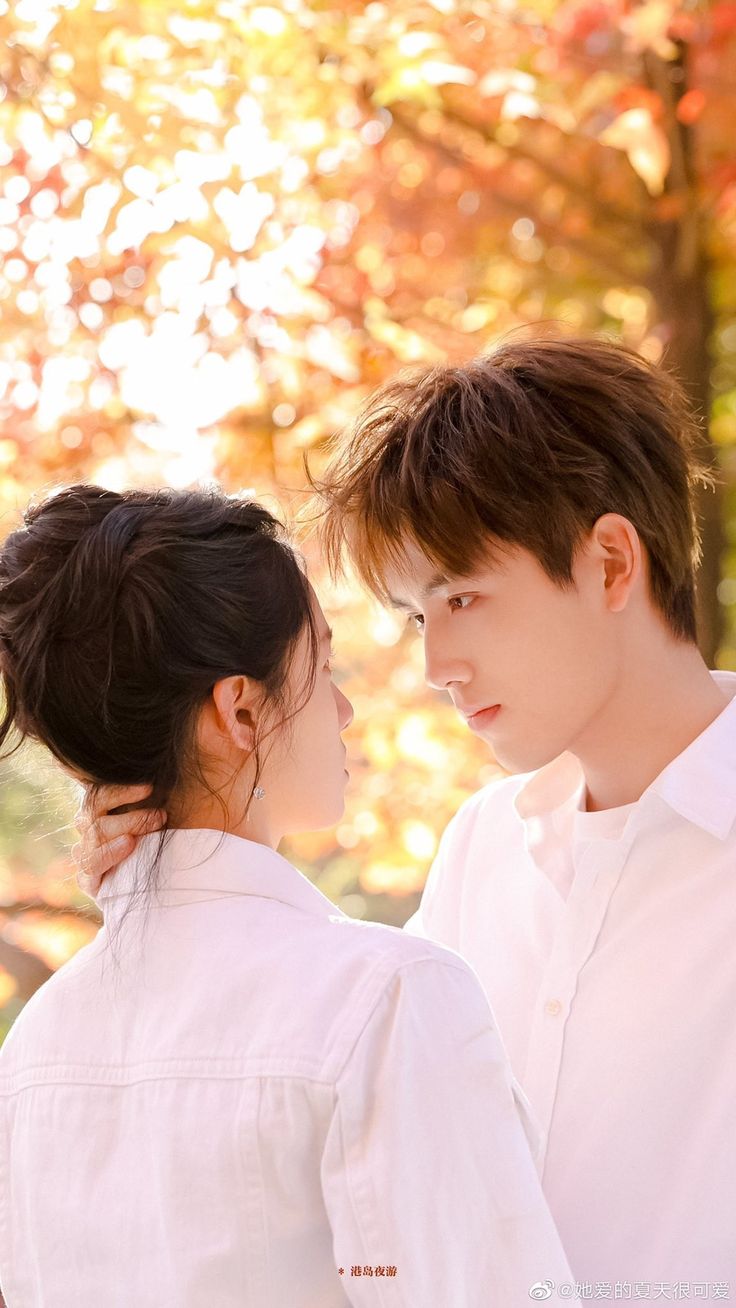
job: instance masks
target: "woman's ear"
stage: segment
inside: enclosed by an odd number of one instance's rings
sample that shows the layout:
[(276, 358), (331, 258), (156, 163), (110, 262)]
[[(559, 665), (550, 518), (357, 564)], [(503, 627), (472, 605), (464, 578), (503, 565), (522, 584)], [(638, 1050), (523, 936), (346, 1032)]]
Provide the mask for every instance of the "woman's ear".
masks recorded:
[(221, 679), (215, 684), (211, 693), (212, 725), (220, 736), (227, 736), (236, 747), (249, 753), (255, 748), (257, 722), (262, 703), (262, 691), (260, 685), (247, 677), (241, 675)]

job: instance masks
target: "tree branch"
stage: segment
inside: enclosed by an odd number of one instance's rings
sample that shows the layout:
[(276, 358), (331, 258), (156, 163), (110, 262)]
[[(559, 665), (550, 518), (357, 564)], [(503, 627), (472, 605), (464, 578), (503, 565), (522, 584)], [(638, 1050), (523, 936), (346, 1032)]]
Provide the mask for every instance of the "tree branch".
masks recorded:
[[(502, 208), (513, 212), (520, 216), (532, 216), (536, 228), (554, 243), (566, 246), (597, 266), (607, 276), (617, 281), (638, 278), (641, 274), (635, 273), (623, 262), (615, 257), (613, 250), (620, 250), (620, 242), (608, 252), (595, 243), (574, 237), (541, 216), (527, 197), (520, 198), (503, 192), (495, 185), (492, 193), (494, 202)], [(456, 166), (460, 163), (470, 173), (476, 176), (480, 184), (488, 182), (490, 172), (444, 143), (425, 136), (411, 117), (391, 110), (392, 115), (406, 133), (426, 148), (431, 148)]]
[[(651, 224), (643, 211), (631, 211), (614, 204), (598, 200), (592, 185), (579, 181), (525, 144), (517, 143), (512, 147), (506, 147), (493, 136), (488, 134), (480, 124), (469, 121), (454, 110), (444, 109), (443, 116), (458, 126), (479, 133), (485, 142), (503, 151), (509, 160), (515, 158), (530, 162), (542, 172), (548, 180), (563, 187), (570, 194), (583, 198), (593, 214), (606, 223), (615, 222), (626, 227), (630, 238), (632, 230), (648, 236)], [(556, 124), (545, 121), (545, 125), (560, 131)]]

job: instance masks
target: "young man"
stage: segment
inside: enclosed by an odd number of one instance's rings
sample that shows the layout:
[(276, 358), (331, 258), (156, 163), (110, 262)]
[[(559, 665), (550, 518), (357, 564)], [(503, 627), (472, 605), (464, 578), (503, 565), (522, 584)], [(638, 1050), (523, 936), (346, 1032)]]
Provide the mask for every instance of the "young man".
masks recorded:
[(417, 380), (394, 382), (371, 401), (326, 479), (325, 547), (334, 564), (345, 543), (360, 577), (380, 596), (407, 613), (423, 632), (428, 682), (444, 692), (513, 776), (483, 789), (465, 804), (445, 834), (418, 913), (407, 927), (452, 947), (470, 962), (484, 983), (511, 1060), (544, 1132), (543, 1185), (574, 1273), (598, 1297), (736, 1299), (736, 827), (736, 674), (708, 672), (695, 643), (694, 567), (699, 556), (692, 496), (703, 471), (694, 459), (695, 428), (682, 397), (668, 375), (609, 343), (548, 340), (510, 344), (465, 368), (437, 368)]
[[(694, 569), (699, 555), (692, 497), (702, 471), (694, 456), (694, 423), (674, 382), (625, 350), (592, 340), (511, 343), (464, 368), (444, 367), (388, 386), (373, 397), (325, 478), (325, 546), (334, 565), (346, 546), (358, 573), (376, 594), (407, 612), (424, 634), (428, 682), (443, 691), (514, 776), (480, 791), (461, 810), (445, 834), (418, 913), (407, 926), (461, 952), (483, 981), (513, 1065), (543, 1128), (542, 1182), (584, 1299), (692, 1299), (710, 1303), (736, 1297), (736, 1026), (736, 962), (731, 944), (736, 926), (736, 675), (709, 672), (695, 644)], [(120, 858), (89, 835), (90, 865), (97, 873)], [(107, 818), (106, 837), (132, 820)]]

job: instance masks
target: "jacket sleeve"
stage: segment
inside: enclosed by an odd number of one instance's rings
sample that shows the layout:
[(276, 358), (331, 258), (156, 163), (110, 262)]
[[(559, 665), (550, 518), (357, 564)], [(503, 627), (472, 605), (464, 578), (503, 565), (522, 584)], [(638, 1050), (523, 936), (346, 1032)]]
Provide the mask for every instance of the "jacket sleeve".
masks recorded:
[(538, 1282), (571, 1283), (572, 1278), (541, 1188), (512, 1090), (512, 1077), (485, 997), (474, 973), (458, 958), (437, 952), (399, 964), (385, 983), (337, 1081), (334, 1108), (322, 1160), (323, 1194), (333, 1233), (334, 1252), (348, 1302), (358, 1308), (496, 1308), (529, 1308), (531, 1288)]

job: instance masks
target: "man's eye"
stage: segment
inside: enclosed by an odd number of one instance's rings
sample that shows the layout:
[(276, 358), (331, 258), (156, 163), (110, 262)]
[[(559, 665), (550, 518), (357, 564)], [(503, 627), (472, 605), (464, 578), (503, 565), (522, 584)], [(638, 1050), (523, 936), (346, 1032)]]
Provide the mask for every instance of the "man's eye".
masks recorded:
[(457, 611), (469, 606), (473, 598), (472, 596), (456, 596), (448, 599), (448, 603), (450, 607), (457, 606), (456, 612)]
[(423, 615), (419, 614), (410, 615), (409, 621), (414, 623), (415, 627), (420, 631), (423, 630), (424, 624), (424, 620)]

